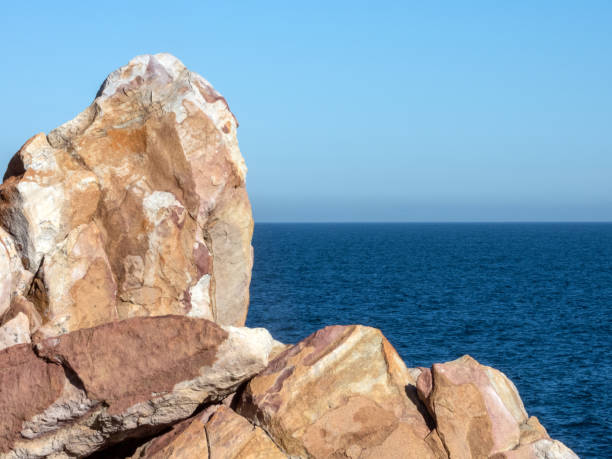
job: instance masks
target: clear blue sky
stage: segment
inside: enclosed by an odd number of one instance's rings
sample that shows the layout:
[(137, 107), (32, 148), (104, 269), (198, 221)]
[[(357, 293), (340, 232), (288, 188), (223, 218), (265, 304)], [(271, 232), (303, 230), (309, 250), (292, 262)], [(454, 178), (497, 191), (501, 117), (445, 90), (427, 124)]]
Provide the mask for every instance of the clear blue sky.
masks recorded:
[(211, 2), (151, 1), (59, 2), (5, 2), (0, 19), (0, 47), (3, 65), (0, 74), (1, 122), (0, 151), (2, 167), (27, 138), (40, 131), (46, 132), (77, 114), (90, 103), (106, 74), (142, 53), (170, 52), (207, 79), (224, 94), (240, 122), (239, 141), (249, 167), (248, 186), (257, 221), (413, 221), (612, 220), (612, 1), (487, 1), (353, 2)]

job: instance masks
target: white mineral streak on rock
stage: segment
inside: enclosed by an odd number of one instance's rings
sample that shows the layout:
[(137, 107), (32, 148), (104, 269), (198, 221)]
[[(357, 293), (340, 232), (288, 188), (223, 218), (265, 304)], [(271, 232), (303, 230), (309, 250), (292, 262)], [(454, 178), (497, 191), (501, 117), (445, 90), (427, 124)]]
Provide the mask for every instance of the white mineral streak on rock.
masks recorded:
[(187, 315), (191, 317), (205, 318), (206, 319), (213, 320), (213, 314), (211, 309), (209, 292), (210, 286), (210, 275), (207, 274), (202, 276), (194, 286), (190, 288), (191, 308)]
[(534, 453), (537, 459), (579, 459), (577, 455), (562, 443), (556, 440), (542, 439), (532, 444)]
[(526, 423), (528, 416), (516, 387), (502, 372), (490, 367), (483, 366), (483, 367), (491, 385), (491, 392), (494, 394), (513, 417), (518, 424)]
[(20, 312), (13, 318), (0, 327), (0, 350), (1, 350), (14, 345), (30, 342), (30, 328), (29, 321), (26, 315)]
[(64, 199), (64, 190), (59, 186), (41, 186), (38, 182), (23, 180), (18, 184), (17, 188), (23, 200), (23, 212), (29, 224), (28, 229), (33, 250), (30, 256), (30, 260), (31, 266), (37, 267), (43, 256), (51, 251), (55, 246), (60, 229), (61, 219), (61, 204)]
[(143, 199), (143, 207), (148, 219), (153, 225), (158, 225), (164, 217), (165, 218), (168, 210), (172, 205), (183, 209), (182, 205), (171, 192), (155, 191)]
[(4, 244), (0, 240), (0, 317), (10, 306), (11, 295), (13, 288), (13, 278), (11, 269), (10, 256)]
[[(2, 295), (0, 298), (0, 315), (5, 311), (4, 306), (8, 307), (10, 300), (14, 295), (23, 293), (30, 285), (33, 275), (28, 271), (23, 268), (19, 253), (16, 247), (13, 238), (0, 227), (0, 291)], [(8, 292), (2, 289), (9, 288)]]
[(194, 393), (208, 393), (214, 390), (221, 390), (228, 395), (236, 388), (239, 382), (248, 379), (248, 375), (254, 375), (267, 366), (272, 352), (278, 347), (279, 343), (274, 340), (267, 329), (229, 326), (221, 326), (228, 334), (227, 339), (222, 343), (217, 352), (218, 358), (211, 367), (203, 367), (200, 371), (200, 376), (194, 379), (178, 383), (174, 388), (173, 393), (189, 396)]
[(579, 457), (570, 449), (562, 443), (556, 440), (545, 438), (528, 444), (522, 445), (513, 450), (507, 451), (499, 455), (499, 459), (579, 459)]
[(69, 379), (66, 379), (64, 387), (59, 398), (43, 412), (35, 416), (23, 424), (21, 434), (24, 438), (33, 439), (50, 432), (60, 429), (63, 425), (76, 420), (87, 413), (87, 412), (99, 402), (89, 400), (84, 390), (75, 386)]

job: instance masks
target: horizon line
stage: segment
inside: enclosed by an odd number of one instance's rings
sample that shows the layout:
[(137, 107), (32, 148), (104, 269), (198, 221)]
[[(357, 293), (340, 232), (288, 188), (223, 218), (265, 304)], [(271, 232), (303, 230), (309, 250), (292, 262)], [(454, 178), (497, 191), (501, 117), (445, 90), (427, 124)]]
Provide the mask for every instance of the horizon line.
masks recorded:
[(333, 221), (255, 221), (254, 224), (518, 224), (582, 224), (612, 224), (612, 220), (523, 220), (495, 220), (487, 221), (483, 220), (439, 221), (414, 221), (398, 220), (362, 221), (358, 220), (350, 221)]

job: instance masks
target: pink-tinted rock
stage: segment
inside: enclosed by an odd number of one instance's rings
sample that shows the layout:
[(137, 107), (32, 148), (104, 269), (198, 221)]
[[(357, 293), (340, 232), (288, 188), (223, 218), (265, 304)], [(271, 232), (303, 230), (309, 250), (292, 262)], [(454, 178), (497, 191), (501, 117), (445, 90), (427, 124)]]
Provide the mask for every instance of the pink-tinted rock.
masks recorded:
[(545, 430), (534, 417), (528, 417), (515, 386), (504, 374), (492, 368), (481, 365), (468, 355), (454, 361), (441, 364), (434, 364), (431, 370), (423, 368), (416, 385), (418, 393), (434, 419), (436, 432), (450, 458), (527, 457), (523, 455), (543, 448), (541, 441), (550, 440)]
[(30, 344), (22, 344), (0, 351), (0, 405), (0, 454), (8, 452), (20, 436), (24, 423), (43, 411), (48, 407), (60, 396), (65, 379), (64, 371), (59, 365), (51, 365), (37, 357)]

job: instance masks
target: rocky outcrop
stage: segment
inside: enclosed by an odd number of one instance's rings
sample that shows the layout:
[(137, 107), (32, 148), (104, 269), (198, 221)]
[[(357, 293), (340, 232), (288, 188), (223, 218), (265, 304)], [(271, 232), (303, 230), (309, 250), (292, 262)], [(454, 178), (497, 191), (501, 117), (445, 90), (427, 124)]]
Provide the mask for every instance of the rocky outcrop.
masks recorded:
[(436, 364), (430, 369), (408, 369), (379, 330), (360, 326), (334, 326), (321, 330), (279, 355), (260, 373), (248, 383), (237, 403), (237, 411), (265, 431), (284, 452), (293, 457), (331, 458), (336, 457), (363, 458), (525, 458), (569, 459), (578, 457), (561, 443), (551, 439), (535, 417), (529, 418), (515, 387), (501, 372), (481, 365), (469, 356), (444, 364)]
[(0, 351), (0, 433), (0, 453), (5, 457), (46, 457), (57, 454), (81, 457), (127, 438), (148, 436), (192, 415), (203, 404), (219, 401), (267, 365), (270, 353), (276, 344), (266, 330), (227, 326), (223, 328), (207, 320), (175, 316), (135, 318), (69, 333), (58, 337), (44, 339), (34, 345), (22, 344)]
[(535, 417), (529, 417), (513, 384), (500, 371), (481, 365), (469, 356), (427, 369), (408, 369), (379, 330), (361, 326), (333, 326), (320, 330), (298, 344), (285, 349), (264, 330), (218, 325), (210, 321), (179, 316), (166, 316), (129, 319), (9, 347), (0, 354), (0, 458), (83, 457), (117, 444), (122, 446), (138, 438), (154, 437), (134, 449), (125, 448), (122, 457), (167, 459), (184, 457), (239, 458), (447, 458), (572, 459), (578, 457), (561, 443), (551, 438)]
[(174, 56), (162, 54), (137, 57), (108, 77), (89, 108), (48, 135), (39, 134), (30, 139), (12, 159), (0, 189), (0, 459), (96, 457), (113, 458), (293, 458), (572, 459), (577, 457), (565, 445), (551, 438), (536, 417), (529, 417), (514, 385), (504, 374), (467, 356), (429, 368), (407, 368), (380, 330), (358, 325), (325, 327), (292, 347), (275, 341), (265, 329), (242, 328), (246, 318), (252, 261), (251, 237), (253, 226), (245, 185), (246, 168), (236, 141), (237, 123), (223, 98), (200, 76), (188, 71)]
[(223, 97), (202, 77), (186, 69), (180, 61), (168, 54), (139, 56), (108, 76), (91, 105), (80, 115), (46, 135), (39, 134), (30, 139), (12, 159), (0, 190), (0, 316), (7, 311), (13, 298), (20, 295), (34, 304), (42, 319), (41, 333), (51, 336), (128, 317), (179, 314), (210, 319), (226, 325), (243, 325), (246, 317), (252, 261), (252, 215), (245, 187), (246, 168), (236, 140), (237, 122)]

